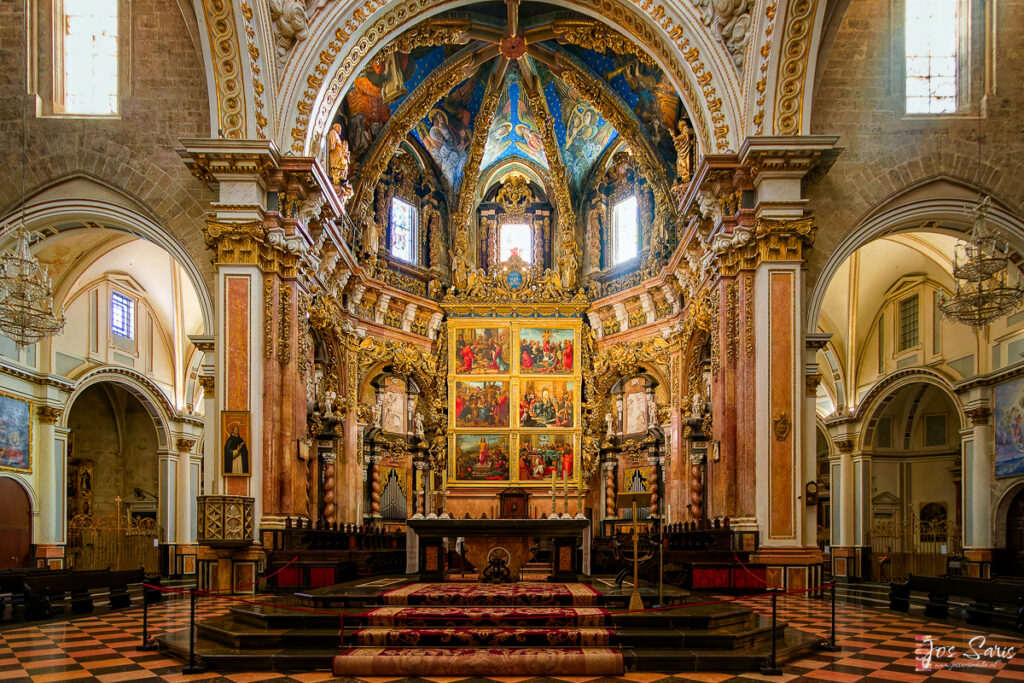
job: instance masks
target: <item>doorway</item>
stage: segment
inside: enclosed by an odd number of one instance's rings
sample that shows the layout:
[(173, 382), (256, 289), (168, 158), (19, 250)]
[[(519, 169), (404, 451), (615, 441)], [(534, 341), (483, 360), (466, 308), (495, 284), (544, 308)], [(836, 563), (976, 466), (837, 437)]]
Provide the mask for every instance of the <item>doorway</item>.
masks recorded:
[(1009, 505), (1006, 521), (1006, 557), (1007, 565), (1005, 569), (1006, 573), (1015, 576), (1024, 576), (1024, 488), (1014, 496)]
[(10, 477), (0, 477), (0, 570), (29, 567), (31, 563), (31, 504), (27, 493), (19, 483)]

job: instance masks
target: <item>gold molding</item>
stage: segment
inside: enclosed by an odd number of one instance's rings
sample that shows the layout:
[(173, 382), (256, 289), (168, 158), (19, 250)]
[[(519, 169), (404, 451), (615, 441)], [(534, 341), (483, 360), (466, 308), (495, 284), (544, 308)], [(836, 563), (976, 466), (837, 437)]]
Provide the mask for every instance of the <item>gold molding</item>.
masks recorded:
[(213, 69), (218, 105), (218, 122), (221, 137), (231, 139), (244, 139), (246, 135), (246, 123), (245, 102), (239, 55), (239, 51), (232, 0), (203, 0), (203, 6), (207, 31), (213, 58)]
[(801, 132), (806, 73), (811, 41), (812, 26), (817, 5), (817, 0), (791, 0), (788, 8), (782, 50), (783, 60), (780, 66), (774, 115), (774, 134), (779, 135), (797, 135)]
[(385, 46), (375, 55), (374, 59), (381, 59), (397, 52), (407, 54), (420, 47), (447, 45), (466, 45), (469, 41), (469, 32), (472, 26), (471, 22), (467, 19), (449, 18), (435, 18), (424, 21), (405, 31)]
[(263, 140), (267, 139), (266, 128), (268, 121), (264, 112), (264, 103), (263, 98), (264, 86), (261, 79), (260, 52), (256, 43), (256, 34), (253, 25), (253, 12), (248, 3), (243, 1), (240, 5), (245, 26), (245, 31), (253, 89), (254, 101), (254, 116), (256, 127), (256, 134), (259, 139)]
[(61, 417), (63, 410), (46, 405), (39, 405), (36, 410), (37, 417), (39, 418), (40, 423), (47, 424), (55, 424)]
[(656, 66), (656, 62), (649, 53), (631, 40), (611, 29), (604, 24), (593, 19), (574, 19), (555, 20), (551, 23), (550, 28), (560, 45), (570, 44), (600, 52), (612, 52), (618, 54), (631, 54), (647, 65)]
[(813, 244), (816, 230), (811, 217), (798, 219), (775, 219), (759, 218), (746, 239), (740, 240), (717, 254), (715, 259), (721, 276), (725, 277), (734, 276), (741, 270), (756, 268), (759, 263), (766, 261), (802, 261), (804, 247)]

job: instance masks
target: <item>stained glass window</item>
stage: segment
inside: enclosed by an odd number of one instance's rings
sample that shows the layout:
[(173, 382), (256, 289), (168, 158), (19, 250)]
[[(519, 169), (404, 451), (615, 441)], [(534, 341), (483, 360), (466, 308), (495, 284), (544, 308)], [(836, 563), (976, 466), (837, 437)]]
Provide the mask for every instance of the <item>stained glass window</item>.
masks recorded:
[(960, 0), (906, 0), (905, 45), (906, 73), (906, 112), (916, 114), (954, 113), (957, 109), (957, 49), (959, 38), (957, 6)]
[(510, 258), (513, 251), (517, 251), (520, 258), (527, 263), (532, 263), (532, 233), (529, 225), (521, 223), (506, 223), (501, 225), (499, 251), (499, 260), (503, 262)]
[(613, 266), (635, 258), (638, 254), (639, 248), (638, 206), (635, 194), (616, 203), (613, 210)]
[(134, 338), (134, 299), (115, 291), (111, 293), (111, 326), (113, 334), (130, 339)]
[(390, 218), (391, 222), (390, 231), (390, 252), (394, 257), (410, 263), (416, 263), (416, 241), (415, 237), (416, 229), (416, 210), (412, 205), (397, 197), (392, 199)]
[(63, 0), (63, 109), (65, 113), (102, 115), (118, 113), (118, 63), (117, 0)]

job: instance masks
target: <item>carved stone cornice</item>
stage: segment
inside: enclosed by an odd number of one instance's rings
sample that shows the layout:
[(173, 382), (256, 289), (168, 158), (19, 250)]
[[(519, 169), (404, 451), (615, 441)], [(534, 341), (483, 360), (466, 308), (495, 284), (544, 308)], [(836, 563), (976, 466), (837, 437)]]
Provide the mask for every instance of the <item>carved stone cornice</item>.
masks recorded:
[(379, 51), (374, 59), (380, 60), (396, 52), (406, 54), (410, 54), (415, 48), (445, 45), (464, 45), (470, 41), (469, 32), (472, 26), (471, 22), (467, 19), (433, 17), (405, 31)]
[(992, 412), (989, 407), (981, 406), (965, 410), (965, 415), (970, 419), (971, 423), (974, 427), (988, 425)]
[(214, 261), (219, 264), (246, 264), (257, 265), (264, 273), (277, 273), (286, 278), (296, 278), (304, 244), (301, 238), (289, 238), (279, 232), (268, 231), (263, 223), (256, 221), (233, 223), (215, 221), (211, 219), (207, 223), (203, 231), (207, 247), (217, 252)]
[(60, 418), (63, 412), (61, 409), (46, 405), (41, 405), (37, 407), (36, 413), (41, 423), (48, 424), (55, 424)]
[[(564, 45), (569, 44), (603, 53), (629, 54), (634, 56), (644, 63), (655, 67), (656, 63), (649, 53), (636, 43), (611, 29), (603, 23), (593, 19), (573, 19), (554, 20), (548, 30), (546, 26), (544, 32), (551, 32), (559, 44)], [(540, 40), (540, 36), (534, 38), (531, 31), (527, 31), (527, 41)]]
[(752, 229), (737, 226), (731, 235), (718, 235), (713, 240), (711, 265), (717, 268), (719, 275), (725, 277), (735, 276), (740, 270), (756, 268), (763, 261), (802, 261), (804, 247), (813, 244), (816, 229), (810, 217), (796, 219), (775, 219), (759, 218)]
[(276, 147), (271, 142), (256, 140), (183, 139), (184, 149), (179, 149), (178, 153), (192, 174), (208, 185), (212, 185), (225, 176), (257, 176), (265, 179), (279, 164), (281, 158)]

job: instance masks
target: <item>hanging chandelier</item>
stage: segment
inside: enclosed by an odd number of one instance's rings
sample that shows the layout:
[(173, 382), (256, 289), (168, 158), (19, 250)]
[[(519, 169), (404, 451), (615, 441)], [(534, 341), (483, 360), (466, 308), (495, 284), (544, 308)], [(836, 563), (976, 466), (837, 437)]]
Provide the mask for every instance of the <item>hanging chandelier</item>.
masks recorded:
[(952, 273), (956, 283), (955, 294), (950, 298), (943, 297), (939, 303), (939, 308), (947, 319), (980, 328), (1001, 317), (1009, 315), (1019, 310), (1024, 302), (1024, 286), (1019, 273), (1013, 284), (1009, 284), (1007, 271), (1010, 262), (995, 236), (986, 227), (986, 217), (991, 205), (991, 197), (985, 196), (974, 210), (971, 232), (967, 239), (959, 241), (954, 250)]
[(33, 344), (43, 338), (59, 334), (65, 325), (63, 306), (58, 314), (54, 311), (52, 282), (46, 270), (30, 252), (30, 236), (25, 224), (25, 179), (27, 160), (27, 130), (25, 106), (22, 102), (22, 125), (21, 216), (1, 231), (0, 236), (14, 236), (13, 248), (0, 256), (0, 331), (21, 346)]
[(0, 256), (0, 331), (21, 346), (33, 344), (43, 338), (59, 334), (65, 325), (63, 308), (58, 312), (54, 311), (52, 282), (46, 270), (30, 252), (29, 243), (29, 234), (23, 222), (19, 221), (5, 231), (13, 234), (15, 243), (12, 249)]

